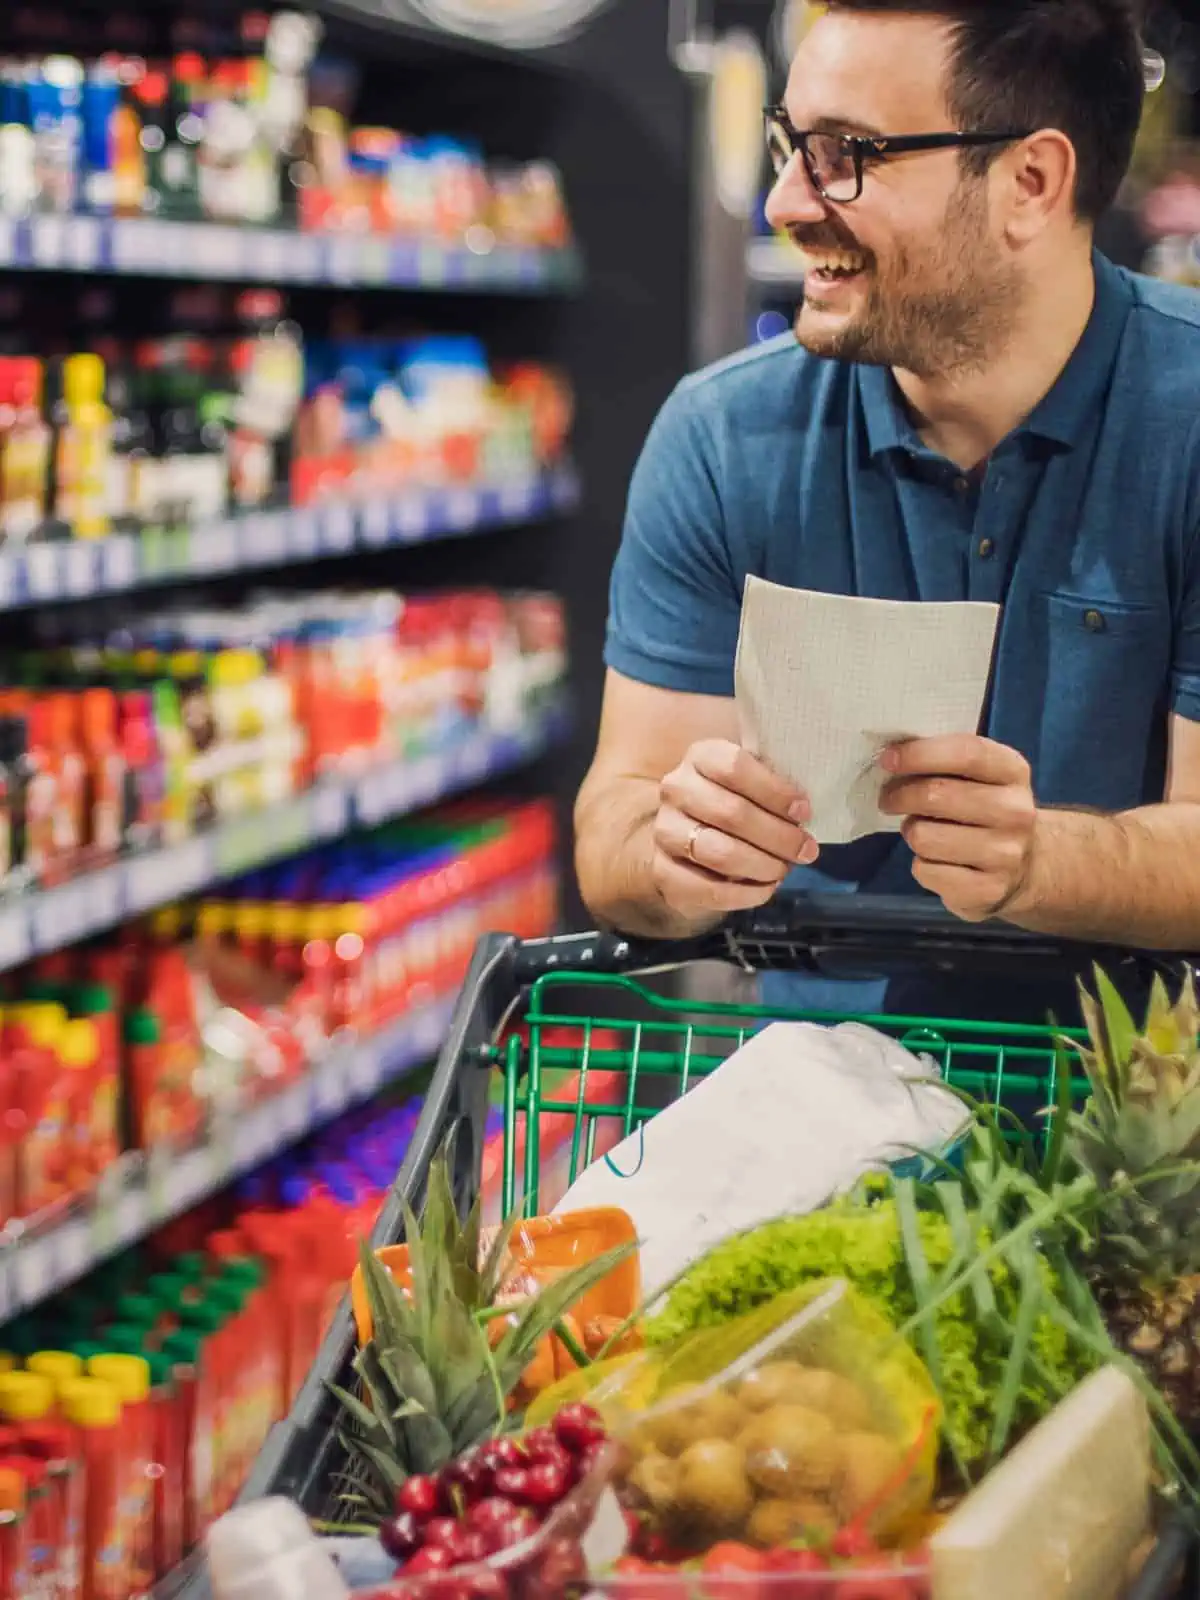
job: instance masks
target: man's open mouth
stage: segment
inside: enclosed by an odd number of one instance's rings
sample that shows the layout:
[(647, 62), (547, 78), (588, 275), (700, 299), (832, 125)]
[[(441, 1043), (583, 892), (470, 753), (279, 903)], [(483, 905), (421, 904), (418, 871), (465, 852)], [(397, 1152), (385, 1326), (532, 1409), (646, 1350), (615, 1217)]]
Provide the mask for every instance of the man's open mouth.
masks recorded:
[(831, 283), (853, 278), (866, 270), (868, 264), (866, 256), (854, 252), (834, 251), (818, 251), (805, 250), (804, 254), (806, 266), (804, 275), (819, 282)]

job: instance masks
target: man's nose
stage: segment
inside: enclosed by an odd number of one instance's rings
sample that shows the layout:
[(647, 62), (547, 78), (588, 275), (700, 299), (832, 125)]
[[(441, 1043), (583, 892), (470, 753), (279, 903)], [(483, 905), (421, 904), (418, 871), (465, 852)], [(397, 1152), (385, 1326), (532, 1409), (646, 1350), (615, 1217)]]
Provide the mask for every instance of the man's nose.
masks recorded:
[(811, 180), (801, 154), (797, 151), (791, 157), (779, 175), (768, 196), (765, 207), (766, 220), (772, 229), (784, 229), (793, 225), (817, 223), (828, 219), (828, 206)]

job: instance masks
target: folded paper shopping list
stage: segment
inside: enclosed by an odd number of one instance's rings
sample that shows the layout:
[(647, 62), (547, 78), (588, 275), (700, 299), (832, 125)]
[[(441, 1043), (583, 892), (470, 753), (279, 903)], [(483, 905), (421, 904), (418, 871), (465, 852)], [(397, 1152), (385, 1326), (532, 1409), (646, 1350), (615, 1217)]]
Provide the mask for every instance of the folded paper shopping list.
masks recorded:
[(794, 590), (751, 576), (746, 582), (736, 665), (736, 698), (744, 746), (809, 794), (813, 811), (812, 834), (821, 845), (844, 844), (874, 833), (899, 830), (901, 820), (879, 811), (879, 792), (886, 778), (877, 761), (888, 745), (909, 739), (978, 731), (988, 685), (1000, 611), (996, 605), (974, 602), (931, 603), (886, 601)]

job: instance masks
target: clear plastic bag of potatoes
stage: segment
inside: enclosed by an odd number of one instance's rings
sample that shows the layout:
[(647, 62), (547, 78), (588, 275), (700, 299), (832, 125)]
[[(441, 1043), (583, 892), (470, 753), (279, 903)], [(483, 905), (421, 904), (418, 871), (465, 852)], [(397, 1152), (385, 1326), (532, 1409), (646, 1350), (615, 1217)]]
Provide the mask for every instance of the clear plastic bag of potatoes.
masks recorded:
[(700, 1331), (657, 1353), (656, 1363), (632, 1363), (624, 1386), (618, 1370), (600, 1378), (591, 1395), (624, 1445), (622, 1497), (681, 1555), (698, 1555), (721, 1540), (740, 1540), (768, 1551), (804, 1542), (821, 1549), (850, 1527), (884, 1547), (902, 1548), (914, 1535), (931, 1504), (939, 1439), (940, 1407), (928, 1372), (884, 1316), (840, 1280), (806, 1285), (737, 1321)]

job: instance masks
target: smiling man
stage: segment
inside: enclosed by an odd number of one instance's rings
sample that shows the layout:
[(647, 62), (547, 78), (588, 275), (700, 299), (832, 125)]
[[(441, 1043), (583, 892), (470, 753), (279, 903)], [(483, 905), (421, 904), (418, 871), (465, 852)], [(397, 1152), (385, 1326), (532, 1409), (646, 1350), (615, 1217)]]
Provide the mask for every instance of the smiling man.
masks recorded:
[[(835, 0), (807, 34), (766, 132), (777, 178), (767, 212), (805, 256), (808, 288), (793, 337), (754, 349), (684, 381), (657, 418), (636, 473), (612, 585), (605, 702), (596, 757), (577, 804), (577, 866), (584, 896), (596, 916), (629, 932), (678, 937), (768, 900), (785, 878), (815, 888), (935, 894), (962, 919), (1003, 918), (1027, 929), (1154, 946), (1200, 948), (1200, 295), (1125, 274), (1094, 252), (1094, 223), (1112, 202), (1129, 164), (1143, 102), (1143, 55), (1133, 11), (1119, 0)], [(794, 587), (918, 602), (975, 599), (1004, 606), (985, 734), (910, 743), (886, 753), (885, 809), (904, 817), (903, 832), (820, 852), (805, 830), (807, 799), (738, 747), (732, 683), (741, 594), (749, 572)], [(791, 1000), (869, 1009), (884, 1000), (877, 981), (835, 990), (796, 980)], [(978, 1009), (976, 998), (909, 991), (889, 1002)], [(1046, 997), (1031, 988), (1004, 1009), (1037, 1012)]]

